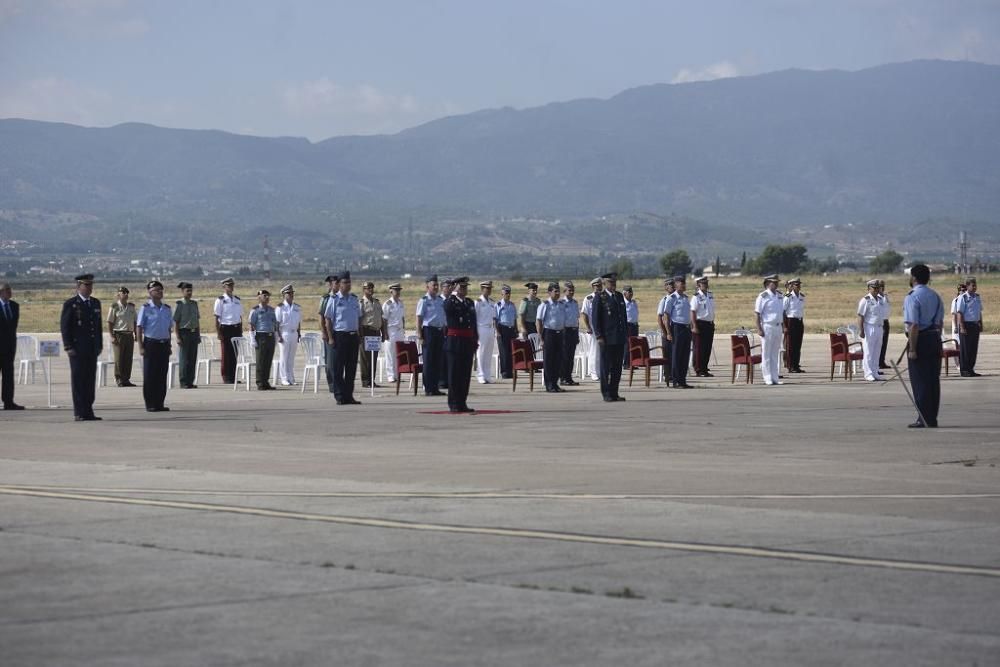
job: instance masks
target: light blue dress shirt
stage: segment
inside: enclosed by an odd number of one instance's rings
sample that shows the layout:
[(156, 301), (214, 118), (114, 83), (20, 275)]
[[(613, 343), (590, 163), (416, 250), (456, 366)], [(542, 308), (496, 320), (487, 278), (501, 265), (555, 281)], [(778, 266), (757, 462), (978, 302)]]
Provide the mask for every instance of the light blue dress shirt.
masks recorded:
[(964, 320), (968, 322), (977, 322), (981, 320), (982, 312), (982, 301), (978, 293), (974, 295), (966, 293), (960, 297), (958, 305), (958, 310), (962, 315)]
[(276, 310), (270, 306), (258, 306), (251, 311), (250, 319), (250, 323), (256, 333), (274, 333), (277, 329)]
[(510, 327), (515, 327), (517, 316), (517, 308), (514, 303), (501, 300), (496, 303), (496, 310), (497, 314), (496, 319), (499, 325)]
[(574, 299), (563, 298), (562, 300), (564, 316), (564, 328), (579, 328), (580, 307), (578, 302)]
[(143, 328), (143, 335), (148, 338), (162, 340), (169, 340), (171, 327), (173, 321), (171, 309), (167, 304), (161, 302), (160, 307), (155, 306), (151, 301), (141, 307), (137, 315), (137, 326)]
[(565, 316), (562, 301), (547, 299), (540, 304), (536, 313), (536, 319), (542, 322), (545, 329), (560, 331), (565, 327)]
[(671, 322), (681, 324), (690, 324), (690, 315), (691, 317), (690, 304), (688, 298), (678, 292), (675, 292), (668, 297), (667, 308), (670, 314), (670, 318)]
[(638, 324), (639, 320), (639, 313), (637, 301), (634, 299), (626, 300), (626, 319), (628, 323)]
[(441, 328), (446, 325), (446, 317), (444, 309), (445, 299), (440, 295), (433, 297), (426, 293), (418, 302), (416, 308), (416, 315), (422, 318), (422, 326), (427, 326)]
[(917, 284), (905, 298), (903, 306), (903, 318), (908, 330), (915, 327), (920, 331), (933, 327), (941, 328), (943, 322), (944, 310), (942, 302), (938, 294), (925, 285)]
[(346, 297), (337, 291), (328, 301), (325, 317), (331, 322), (333, 331), (354, 332), (359, 330), (361, 311), (360, 303), (356, 295), (349, 293)]

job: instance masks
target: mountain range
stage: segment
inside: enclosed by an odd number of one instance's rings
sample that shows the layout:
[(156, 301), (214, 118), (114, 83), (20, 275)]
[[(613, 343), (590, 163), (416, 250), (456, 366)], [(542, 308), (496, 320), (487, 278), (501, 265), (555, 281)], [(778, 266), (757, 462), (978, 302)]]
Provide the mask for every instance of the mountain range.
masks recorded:
[(403, 246), (415, 219), (418, 236), (449, 220), (471, 221), (475, 226), (512, 217), (594, 222), (603, 216), (646, 214), (700, 221), (723, 240), (731, 233), (745, 238), (760, 230), (866, 224), (901, 226), (941, 216), (973, 221), (988, 231), (1000, 227), (1000, 67), (970, 62), (914, 61), (851, 72), (791, 70), (698, 83), (656, 84), (627, 90), (609, 99), (583, 99), (520, 110), (502, 108), (445, 118), (391, 135), (338, 137), (314, 143), (300, 138), (262, 138), (209, 130), (170, 129), (132, 123), (101, 129), (17, 119), (0, 120), (0, 234), (46, 239), (94, 223), (108, 229), (184, 229), (212, 225), (241, 230), (288, 226), (330, 237), (349, 234), (373, 248)]

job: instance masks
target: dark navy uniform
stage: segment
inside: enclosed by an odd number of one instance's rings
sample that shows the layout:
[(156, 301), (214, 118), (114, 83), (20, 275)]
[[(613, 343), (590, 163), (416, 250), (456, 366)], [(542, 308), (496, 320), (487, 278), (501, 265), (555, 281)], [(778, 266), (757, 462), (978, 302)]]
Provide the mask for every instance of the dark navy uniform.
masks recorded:
[[(448, 403), (451, 412), (472, 412), (467, 403), (471, 377), (473, 360), (478, 344), (477, 322), (475, 302), (466, 297), (461, 297), (457, 294), (450, 294), (444, 302), (444, 311), (447, 325), (445, 333), (444, 350), (447, 365)], [(454, 281), (456, 285), (467, 286), (468, 278), (459, 278)]]
[[(69, 357), (74, 413), (75, 418), (79, 421), (98, 420), (93, 411), (95, 396), (96, 374), (97, 362), (103, 348), (103, 321), (100, 301), (93, 297), (85, 297), (79, 293), (63, 304), (60, 320), (62, 343)], [(93, 280), (92, 274), (84, 274), (76, 278), (78, 284), (91, 284)]]
[[(613, 282), (610, 287), (595, 295), (591, 320), (594, 338), (600, 346), (600, 363), (599, 376), (602, 394), (605, 401), (626, 400), (617, 394), (621, 377), (625, 345), (627, 341), (627, 323), (626, 306), (623, 294), (613, 289)], [(614, 280), (612, 273), (601, 278)]]

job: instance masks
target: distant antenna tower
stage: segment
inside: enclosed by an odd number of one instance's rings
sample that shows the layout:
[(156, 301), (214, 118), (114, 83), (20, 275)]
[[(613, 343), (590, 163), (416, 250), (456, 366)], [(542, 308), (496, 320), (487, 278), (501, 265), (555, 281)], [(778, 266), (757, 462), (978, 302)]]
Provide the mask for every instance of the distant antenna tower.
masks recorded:
[(960, 259), (957, 268), (958, 273), (969, 273), (968, 254), (968, 245), (969, 247), (967, 232), (963, 230), (959, 232), (959, 242), (958, 246), (960, 255)]
[(271, 279), (271, 267), (270, 256), (269, 237), (265, 234), (263, 245), (263, 278), (269, 283)]

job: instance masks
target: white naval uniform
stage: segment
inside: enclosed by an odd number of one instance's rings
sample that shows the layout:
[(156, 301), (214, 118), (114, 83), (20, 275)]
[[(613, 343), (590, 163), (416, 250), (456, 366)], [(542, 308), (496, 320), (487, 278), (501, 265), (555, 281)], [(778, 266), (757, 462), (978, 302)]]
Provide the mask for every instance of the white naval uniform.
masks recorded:
[(387, 329), (386, 350), (384, 356), (386, 375), (388, 382), (396, 382), (396, 359), (395, 342), (400, 341), (405, 341), (405, 307), (401, 301), (390, 296), (382, 305), (382, 313)]
[(958, 324), (957, 324), (955, 316), (959, 309), (959, 305), (962, 297), (962, 293), (953, 299), (950, 310), (952, 322), (952, 336), (956, 343), (956, 347), (960, 347), (960, 333)]
[(275, 309), (275, 315), (281, 337), (278, 343), (279, 381), (283, 386), (295, 385), (294, 369), (296, 353), (299, 340), (298, 332), (302, 319), (301, 305), (295, 303), (289, 304), (283, 300)]
[(593, 310), (594, 296), (592, 292), (584, 298), (581, 303), (581, 312), (587, 316), (588, 320), (591, 324), (590, 331), (590, 345), (588, 351), (588, 368), (591, 379), (595, 381), (599, 380), (599, 367), (600, 363), (599, 358), (599, 351), (600, 347), (596, 339), (593, 335)]
[(871, 382), (878, 381), (880, 372), (878, 366), (883, 334), (883, 320), (884, 310), (880, 299), (876, 296), (869, 294), (859, 300), (857, 313), (863, 320), (864, 336), (862, 340), (863, 356), (862, 366), (866, 380)]
[(761, 343), (761, 370), (764, 382), (769, 385), (778, 384), (783, 334), (783, 323), (784, 308), (782, 295), (775, 291), (764, 290), (758, 295), (755, 305), (755, 313), (759, 313), (764, 334)]
[(496, 334), (495, 330), (496, 302), (481, 294), (475, 301), (478, 335), (477, 364), (477, 378), (479, 383), (484, 384), (494, 382), (493, 363), (493, 355), (496, 344)]

